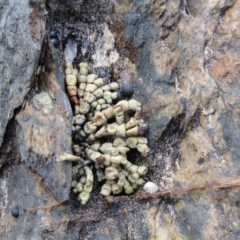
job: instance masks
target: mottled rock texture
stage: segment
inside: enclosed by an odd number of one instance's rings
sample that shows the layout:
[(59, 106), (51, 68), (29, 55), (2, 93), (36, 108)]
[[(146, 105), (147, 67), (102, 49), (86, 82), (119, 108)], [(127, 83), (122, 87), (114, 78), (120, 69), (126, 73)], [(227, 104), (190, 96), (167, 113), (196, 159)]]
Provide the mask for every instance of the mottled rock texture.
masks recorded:
[(12, 118), (15, 109), (22, 105), (22, 103), (31, 86), (31, 80), (37, 65), (40, 53), (43, 36), (45, 29), (45, 18), (44, 14), (45, 10), (45, 5), (43, 0), (31, 1), (33, 0), (24, 0), (20, 2), (16, 0), (11, 1), (3, 0), (1, 3), (0, 14), (1, 18), (0, 29), (0, 72), (0, 94), (1, 98), (0, 107), (0, 145), (2, 144), (3, 138), (8, 121)]
[[(1, 137), (6, 132), (0, 152), (1, 173), (0, 178), (0, 238), (5, 239), (125, 239), (137, 240), (180, 239), (240, 239), (240, 211), (239, 207), (240, 191), (240, 158), (239, 149), (240, 140), (239, 121), (240, 103), (239, 99), (240, 91), (240, 2), (232, 0), (187, 0), (145, 0), (131, 1), (126, 0), (106, 1), (49, 1), (47, 7), (49, 28), (57, 32), (60, 44), (54, 51), (48, 50), (43, 60), (45, 71), (37, 78), (32, 78), (35, 87), (28, 94), (24, 106), (21, 105), (30, 85), (30, 78), (34, 75), (39, 52), (30, 48), (37, 39), (40, 47), (42, 34), (30, 35), (36, 26), (29, 25), (29, 12), (32, 5), (23, 1), (27, 5), (21, 10), (22, 4), (14, 11), (9, 10), (12, 3), (4, 2), (3, 6), (9, 14), (1, 14), (1, 51), (3, 79), (1, 83)], [(87, 206), (81, 206), (74, 194), (70, 194), (71, 170), (71, 163), (55, 163), (56, 156), (64, 152), (71, 152), (71, 110), (63, 91), (64, 61), (63, 51), (69, 38), (77, 42), (77, 55), (73, 64), (83, 61), (88, 61), (92, 72), (120, 83), (128, 82), (132, 84), (135, 92), (134, 97), (143, 104), (143, 118), (149, 125), (148, 138), (150, 143), (151, 153), (147, 160), (149, 170), (146, 179), (155, 182), (162, 189), (154, 195), (144, 195), (141, 190), (129, 197), (122, 196), (105, 199), (99, 194), (101, 186), (95, 183), (92, 196)], [(21, 57), (21, 68), (15, 63), (14, 56), (22, 51), (22, 43), (27, 45), (28, 58)], [(11, 206), (18, 206), (21, 212), (19, 218), (12, 218), (10, 211)], [(15, 42), (14, 33), (23, 28), (26, 34), (18, 34), (19, 39), (29, 36), (28, 40)], [(16, 21), (17, 11), (27, 19), (25, 22)], [(38, 14), (39, 26), (44, 26), (44, 15)], [(19, 25), (18, 29), (10, 26), (11, 21)], [(20, 106), (18, 109), (13, 117), (14, 109)], [(17, 91), (21, 86), (22, 92)], [(42, 6), (35, 2), (35, 6)]]

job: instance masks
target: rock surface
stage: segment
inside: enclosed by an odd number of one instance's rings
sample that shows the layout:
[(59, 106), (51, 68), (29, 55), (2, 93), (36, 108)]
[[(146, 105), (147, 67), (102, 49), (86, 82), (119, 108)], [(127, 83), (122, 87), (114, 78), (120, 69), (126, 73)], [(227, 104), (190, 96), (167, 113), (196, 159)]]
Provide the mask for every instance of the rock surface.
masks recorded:
[[(22, 66), (20, 71), (13, 59), (3, 61), (9, 68), (3, 66), (5, 79), (9, 71), (9, 82), (1, 81), (1, 110), (1, 137), (6, 131), (0, 151), (0, 238), (25, 239), (147, 239), (240, 239), (239, 223), (240, 171), (239, 165), (240, 159), (238, 151), (240, 139), (239, 126), (239, 98), (240, 24), (238, 20), (240, 12), (240, 1), (229, 0), (197, 1), (169, 0), (103, 1), (82, 1), (65, 3), (61, 1), (50, 1), (48, 7), (50, 28), (56, 32), (60, 42), (58, 47), (46, 52), (43, 61), (46, 70), (35, 80), (38, 87), (30, 91), (24, 105), (16, 111), (14, 118), (10, 121), (14, 109), (21, 105), (30, 87), (30, 78), (34, 76), (40, 51), (29, 51), (28, 59), (21, 58)], [(69, 38), (77, 43), (77, 54), (73, 64), (83, 61), (88, 61), (92, 72), (106, 77), (121, 84), (125, 82), (132, 84), (134, 88), (134, 97), (143, 104), (143, 119), (149, 124), (148, 138), (150, 143), (151, 153), (147, 160), (149, 170), (146, 179), (159, 185), (160, 191), (152, 195), (145, 195), (141, 190), (129, 197), (123, 196), (104, 199), (99, 193), (101, 186), (95, 183), (92, 197), (86, 206), (81, 206), (74, 194), (70, 193), (71, 171), (71, 163), (55, 163), (56, 156), (64, 152), (71, 153), (71, 109), (64, 93), (63, 74), (64, 50)], [(15, 22), (16, 15), (1, 15), (5, 33), (10, 30), (9, 35), (1, 34), (3, 56), (7, 55), (13, 34), (9, 26), (11, 21), (29, 34), (27, 46), (38, 39), (40, 46), (42, 41), (42, 35), (35, 34), (33, 39), (30, 34), (37, 26), (28, 25), (28, 19), (23, 22)], [(45, 8), (40, 3), (24, 1), (25, 9), (17, 8), (26, 17), (32, 6)], [(19, 206), (20, 215), (17, 219), (10, 215), (12, 206)], [(12, 52), (23, 51), (21, 43), (12, 42)], [(44, 23), (44, 16), (38, 11), (38, 23)], [(20, 87), (25, 90), (16, 95), (10, 95)], [(10, 9), (12, 5), (6, 1), (3, 6)]]
[(16, 0), (11, 1), (3, 0), (1, 3), (1, 18), (0, 33), (1, 31), (0, 40), (1, 44), (0, 49), (0, 54), (1, 58), (0, 69), (1, 74), (0, 77), (0, 94), (1, 98), (0, 115), (0, 145), (2, 144), (3, 138), (8, 121), (12, 118), (15, 109), (22, 105), (23, 101), (31, 86), (31, 79), (36, 69), (40, 53), (45, 27), (45, 21), (44, 17), (45, 5), (43, 0), (32, 1), (24, 0), (20, 3)]

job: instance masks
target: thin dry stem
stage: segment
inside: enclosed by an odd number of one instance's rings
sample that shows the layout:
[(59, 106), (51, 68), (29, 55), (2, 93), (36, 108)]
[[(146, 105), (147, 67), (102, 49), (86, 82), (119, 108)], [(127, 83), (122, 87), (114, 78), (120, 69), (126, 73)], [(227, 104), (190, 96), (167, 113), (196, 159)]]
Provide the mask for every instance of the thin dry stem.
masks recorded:
[[(240, 186), (240, 179), (230, 179), (232, 180), (224, 181), (218, 181), (210, 183), (208, 182), (181, 189), (174, 189), (163, 191), (158, 191), (157, 193), (151, 194), (142, 193), (137, 195), (136, 198), (141, 200), (144, 199), (149, 199), (163, 197), (169, 197), (178, 198), (183, 195), (186, 194), (196, 191), (201, 190), (212, 189), (216, 190), (221, 189), (232, 188)], [(121, 200), (125, 200), (131, 197), (122, 196), (118, 197), (109, 196), (105, 199), (109, 202), (113, 202)]]

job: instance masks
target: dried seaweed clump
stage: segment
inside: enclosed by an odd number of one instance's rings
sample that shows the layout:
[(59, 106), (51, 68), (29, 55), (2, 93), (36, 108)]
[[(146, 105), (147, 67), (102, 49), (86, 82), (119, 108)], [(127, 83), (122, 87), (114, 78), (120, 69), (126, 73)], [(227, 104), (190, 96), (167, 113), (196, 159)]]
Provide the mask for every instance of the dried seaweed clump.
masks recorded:
[(70, 99), (74, 106), (73, 129), (73, 141), (74, 143), (73, 150), (76, 160), (80, 161), (77, 165), (73, 166), (72, 183), (73, 191), (79, 194), (78, 198), (83, 205), (88, 201), (93, 185), (93, 170), (99, 182), (103, 182), (101, 193), (106, 196), (111, 194), (115, 195), (124, 192), (130, 194), (145, 182), (143, 178), (147, 171), (147, 167), (133, 164), (127, 158), (127, 153), (132, 149), (137, 149), (143, 157), (147, 157), (149, 149), (147, 145), (148, 141), (143, 135), (147, 131), (148, 127), (141, 118), (141, 104), (134, 99), (118, 101), (118, 95), (119, 85), (115, 82), (107, 83), (107, 79), (101, 78), (94, 74), (88, 74), (88, 63), (79, 63), (79, 71), (73, 68), (72, 64), (66, 62), (66, 78), (67, 92)]

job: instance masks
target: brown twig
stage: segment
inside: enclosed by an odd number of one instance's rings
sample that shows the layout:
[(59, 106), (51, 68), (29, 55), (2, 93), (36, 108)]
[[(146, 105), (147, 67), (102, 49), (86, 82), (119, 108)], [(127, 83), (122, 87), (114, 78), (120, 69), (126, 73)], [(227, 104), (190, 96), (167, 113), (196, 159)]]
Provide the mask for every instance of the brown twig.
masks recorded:
[[(163, 197), (170, 197), (177, 198), (185, 194), (199, 190), (214, 189), (223, 189), (236, 187), (240, 186), (240, 179), (231, 179), (227, 181), (218, 181), (210, 183), (206, 183), (200, 184), (186, 188), (180, 189), (174, 189), (163, 191), (158, 191), (157, 193), (151, 194), (142, 193), (137, 195), (136, 198), (140, 200), (145, 199), (149, 199)], [(124, 196), (116, 197), (111, 196), (107, 196), (105, 199), (109, 202), (113, 202), (125, 200), (131, 198), (131, 197)]]
[(145, 199), (161, 197), (169, 196), (174, 197), (179, 197), (182, 195), (187, 194), (191, 192), (199, 190), (212, 189), (220, 189), (231, 188), (235, 187), (240, 186), (240, 179), (233, 179), (235, 180), (223, 181), (218, 181), (210, 183), (207, 182), (207, 183), (200, 184), (186, 188), (185, 188), (178, 190), (172, 189), (174, 190), (166, 191), (160, 191), (156, 193), (153, 194), (137, 195), (138, 200), (139, 199)]

